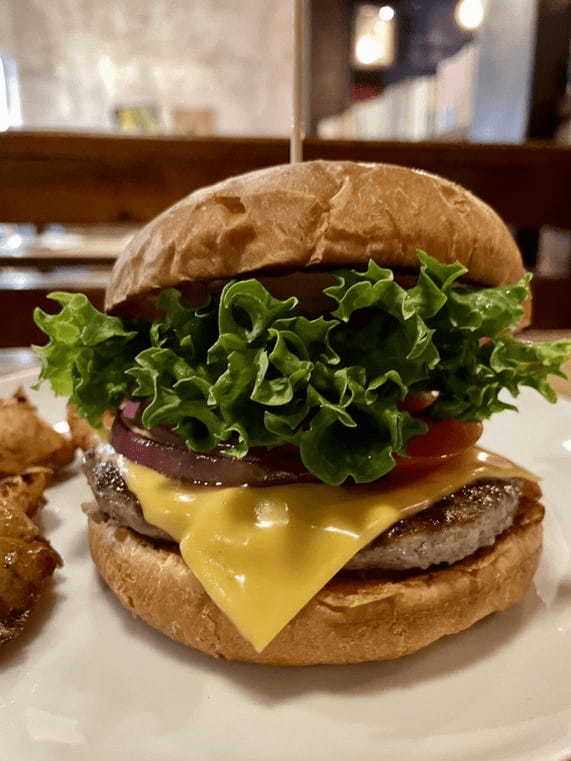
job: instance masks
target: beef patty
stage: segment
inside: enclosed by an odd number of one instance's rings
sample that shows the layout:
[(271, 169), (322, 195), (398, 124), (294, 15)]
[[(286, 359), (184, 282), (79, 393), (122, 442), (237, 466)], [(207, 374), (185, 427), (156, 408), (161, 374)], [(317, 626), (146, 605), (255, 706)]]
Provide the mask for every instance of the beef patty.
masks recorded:
[[(416, 568), (423, 569), (442, 563), (452, 564), (474, 553), (479, 548), (492, 545), (498, 535), (511, 526), (518, 508), (523, 491), (522, 479), (495, 480), (480, 481), (466, 486), (411, 517), (399, 521), (354, 556), (345, 567), (346, 570), (404, 570)], [(147, 522), (137, 499), (129, 490), (119, 471), (116, 453), (108, 444), (86, 452), (84, 464), (85, 473), (96, 500), (98, 509), (116, 522), (152, 539), (173, 542), (172, 538), (163, 531)]]

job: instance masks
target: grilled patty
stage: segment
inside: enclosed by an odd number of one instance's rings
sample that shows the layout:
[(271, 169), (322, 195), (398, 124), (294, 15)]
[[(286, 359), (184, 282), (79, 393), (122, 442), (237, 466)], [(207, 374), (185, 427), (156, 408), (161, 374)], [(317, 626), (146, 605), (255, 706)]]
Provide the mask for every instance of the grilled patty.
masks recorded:
[[(472, 554), (481, 547), (492, 545), (498, 535), (511, 526), (523, 492), (523, 482), (519, 479), (501, 480), (495, 479), (481, 481), (464, 487), (417, 514), (395, 524), (353, 557), (345, 567), (346, 570), (390, 570), (425, 569), (433, 565), (444, 563), (454, 563)], [(137, 499), (129, 490), (119, 471), (114, 450), (108, 444), (88, 451), (85, 456), (84, 468), (99, 509), (120, 525), (126, 526), (143, 535), (154, 539), (171, 542), (172, 538), (163, 531), (147, 522)]]
[(466, 486), (413, 516), (396, 523), (353, 557), (346, 566), (346, 570), (362, 570), (379, 569), (402, 570), (414, 568), (426, 569), (430, 566), (445, 563), (452, 564), (472, 554), (480, 548), (492, 545), (496, 537), (512, 525), (522, 494), (522, 479), (501, 480), (495, 479), (480, 481)]

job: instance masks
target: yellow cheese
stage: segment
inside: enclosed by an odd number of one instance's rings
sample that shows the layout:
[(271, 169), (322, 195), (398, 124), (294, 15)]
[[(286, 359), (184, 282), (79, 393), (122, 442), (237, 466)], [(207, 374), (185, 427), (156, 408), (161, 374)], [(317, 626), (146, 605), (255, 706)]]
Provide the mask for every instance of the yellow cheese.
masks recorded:
[(361, 549), (395, 522), (422, 509), (466, 484), (482, 478), (535, 477), (509, 461), (475, 447), (450, 463), (421, 475), (402, 474), (383, 480), (382, 486), (333, 487), (322, 484), (301, 484), (260, 488), (241, 487), (223, 488), (191, 487), (171, 480), (148, 468), (123, 460), (123, 475), (130, 490), (138, 497), (147, 521), (165, 531), (179, 543), (183, 558), (213, 600), (257, 650), (261, 651), (321, 588)]

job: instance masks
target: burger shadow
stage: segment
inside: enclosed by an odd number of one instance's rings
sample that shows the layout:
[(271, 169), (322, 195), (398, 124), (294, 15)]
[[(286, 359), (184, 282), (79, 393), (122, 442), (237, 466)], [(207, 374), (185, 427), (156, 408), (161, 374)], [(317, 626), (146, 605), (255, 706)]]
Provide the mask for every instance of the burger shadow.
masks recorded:
[(47, 490), (51, 489), (57, 486), (67, 483), (81, 473), (80, 460), (76, 458), (73, 462), (55, 471), (52, 476), (49, 484)]
[(543, 604), (535, 592), (531, 592), (523, 603), (508, 611), (490, 616), (465, 631), (453, 636), (447, 636), (423, 650), (395, 661), (378, 662), (344, 665), (322, 665), (290, 667), (241, 663), (215, 659), (170, 640), (128, 612), (108, 589), (102, 580), (97, 580), (115, 612), (119, 617), (128, 637), (135, 637), (145, 642), (151, 651), (177, 662), (178, 666), (209, 676), (215, 675), (225, 682), (231, 681), (250, 699), (265, 706), (278, 705), (305, 695), (319, 693), (351, 697), (413, 689), (420, 684), (470, 670), (494, 653), (504, 648), (528, 626), (533, 618), (541, 614)]
[(557, 603), (561, 609), (571, 609), (571, 580), (560, 582), (557, 588)]
[(42, 536), (50, 542), (50, 535), (62, 524), (63, 520), (61, 515), (50, 508), (49, 501), (46, 500), (44, 504), (39, 507), (36, 511), (29, 516), (31, 519), (38, 527)]
[(219, 666), (225, 675), (233, 680), (257, 702), (275, 704), (295, 698), (301, 694), (316, 693), (339, 694), (346, 698), (353, 694), (359, 696), (413, 689), (420, 684), (470, 670), (494, 653), (507, 646), (529, 623), (533, 617), (540, 614), (542, 603), (534, 593), (524, 604), (509, 612), (491, 616), (465, 631), (453, 636), (446, 636), (425, 649), (397, 660), (339, 666), (309, 666), (295, 669), (271, 666), (262, 667), (249, 664), (234, 664), (226, 663)]

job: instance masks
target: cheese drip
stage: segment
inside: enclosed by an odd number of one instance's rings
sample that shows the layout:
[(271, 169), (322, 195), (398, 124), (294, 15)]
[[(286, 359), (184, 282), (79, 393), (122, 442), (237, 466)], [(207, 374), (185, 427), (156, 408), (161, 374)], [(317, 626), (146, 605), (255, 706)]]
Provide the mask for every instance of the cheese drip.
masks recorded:
[(519, 477), (536, 481), (535, 476), (502, 457), (474, 447), (449, 463), (422, 474), (400, 473), (371, 486), (333, 487), (322, 484), (298, 484), (260, 488), (241, 487), (223, 488), (192, 487), (169, 479), (155, 471), (122, 459), (123, 476), (129, 488), (138, 498), (147, 521), (165, 531), (179, 543), (182, 557), (212, 599), (259, 653), (331, 578), (361, 549), (396, 522), (421, 510), (465, 485), (480, 479)]

